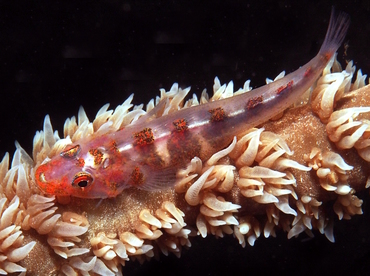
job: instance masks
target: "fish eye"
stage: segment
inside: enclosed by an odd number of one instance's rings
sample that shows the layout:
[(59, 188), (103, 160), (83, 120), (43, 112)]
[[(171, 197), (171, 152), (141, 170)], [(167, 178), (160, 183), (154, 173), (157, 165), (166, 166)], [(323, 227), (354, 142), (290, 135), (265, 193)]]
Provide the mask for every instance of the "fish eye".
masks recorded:
[(93, 181), (93, 179), (91, 175), (87, 173), (83, 172), (80, 172), (76, 174), (72, 182), (72, 186), (77, 186), (81, 188), (84, 188), (90, 185)]
[(71, 146), (73, 147), (67, 146), (67, 148), (60, 153), (60, 156), (67, 158), (75, 158), (80, 151), (81, 149), (80, 145), (75, 145), (77, 146)]

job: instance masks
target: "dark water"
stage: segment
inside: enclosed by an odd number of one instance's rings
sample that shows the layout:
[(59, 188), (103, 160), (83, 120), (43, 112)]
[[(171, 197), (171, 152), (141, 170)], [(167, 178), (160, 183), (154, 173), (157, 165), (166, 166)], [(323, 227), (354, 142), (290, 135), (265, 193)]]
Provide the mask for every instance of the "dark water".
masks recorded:
[[(44, 116), (50, 114), (53, 125), (61, 132), (65, 118), (77, 114), (79, 106), (83, 105), (91, 119), (102, 105), (108, 102), (114, 107), (124, 101), (130, 93), (135, 93), (134, 104), (146, 103), (158, 93), (158, 89), (163, 87), (169, 89), (173, 82), (178, 82), (181, 87), (191, 86), (193, 92), (199, 95), (204, 87), (211, 91), (214, 77), (218, 76), (223, 83), (233, 80), (236, 88), (242, 87), (245, 80), (251, 79), (253, 87), (263, 85), (266, 77), (273, 78), (283, 70), (290, 72), (302, 65), (316, 54), (324, 38), (332, 4), (349, 13), (353, 20), (346, 40), (350, 46), (345, 57), (340, 49), (339, 60), (353, 59), (358, 68), (362, 68), (364, 73), (370, 73), (370, 36), (369, 1), (299, 1), (262, 1), (258, 3), (243, 1), (198, 1), (157, 1), (148, 5), (149, 1), (110, 1), (90, 2), (60, 1), (40, 1), (35, 5), (22, 0), (0, 5), (0, 63), (1, 123), (0, 152), (1, 156), (7, 151), (14, 152), (14, 139), (18, 140), (25, 149), (30, 152), (35, 131), (41, 129)], [(134, 263), (124, 268), (124, 275), (162, 274), (167, 275), (235, 275), (277, 273), (308, 275), (343, 274), (363, 275), (370, 268), (369, 205), (365, 201), (364, 208), (365, 215), (335, 225), (336, 244), (332, 244), (319, 234), (313, 239), (307, 241), (305, 235), (288, 241), (284, 233), (279, 233), (278, 238), (258, 239), (254, 247), (242, 249), (233, 238), (215, 240), (212, 236), (205, 240), (195, 239), (191, 249), (184, 252), (181, 259), (172, 256), (141, 265)], [(360, 197), (368, 201), (370, 196), (365, 192)]]

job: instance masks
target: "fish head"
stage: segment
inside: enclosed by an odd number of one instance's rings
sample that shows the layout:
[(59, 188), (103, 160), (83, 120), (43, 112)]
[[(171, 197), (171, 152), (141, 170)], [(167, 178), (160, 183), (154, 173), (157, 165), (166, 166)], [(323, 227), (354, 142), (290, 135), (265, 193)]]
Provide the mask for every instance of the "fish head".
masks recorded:
[(109, 158), (105, 157), (103, 152), (97, 149), (91, 150), (83, 150), (80, 145), (68, 145), (60, 154), (46, 161), (37, 168), (35, 174), (36, 185), (46, 194), (60, 196), (72, 196), (82, 198), (104, 198), (117, 196), (123, 189), (116, 184), (117, 183), (107, 172), (109, 162)]

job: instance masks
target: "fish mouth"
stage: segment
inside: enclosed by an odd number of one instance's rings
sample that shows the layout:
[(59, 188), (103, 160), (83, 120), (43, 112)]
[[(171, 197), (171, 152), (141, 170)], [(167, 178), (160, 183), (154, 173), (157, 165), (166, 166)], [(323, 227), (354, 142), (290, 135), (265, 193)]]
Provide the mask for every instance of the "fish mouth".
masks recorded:
[(47, 183), (44, 172), (41, 172), (38, 176), (38, 178), (37, 178), (40, 182), (45, 183)]

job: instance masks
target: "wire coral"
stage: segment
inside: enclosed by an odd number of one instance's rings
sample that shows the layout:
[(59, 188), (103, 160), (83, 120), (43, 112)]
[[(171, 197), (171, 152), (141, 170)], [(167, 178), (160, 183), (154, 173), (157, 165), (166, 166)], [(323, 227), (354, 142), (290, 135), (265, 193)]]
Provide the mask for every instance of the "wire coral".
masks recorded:
[[(35, 134), (32, 157), (18, 144), (11, 163), (7, 153), (0, 164), (0, 213), (0, 274), (26, 271), (32, 274), (44, 274), (56, 271), (65, 275), (87, 274), (110, 275), (122, 275), (122, 266), (133, 259), (142, 262), (161, 253), (180, 256), (183, 248), (191, 247), (191, 237), (212, 235), (219, 237), (233, 234), (242, 246), (253, 245), (260, 236), (275, 236), (277, 231), (282, 229), (290, 239), (304, 232), (311, 236), (314, 230), (318, 230), (334, 242), (332, 209), (339, 219), (348, 219), (361, 212), (362, 201), (355, 193), (364, 189), (368, 174), (368, 132), (369, 100), (366, 94), (369, 89), (361, 73), (357, 73), (357, 79), (351, 84), (355, 70), (350, 63), (343, 72), (333, 58), (313, 90), (312, 99), (287, 110), (273, 121), (266, 122), (259, 128), (249, 129), (237, 136), (227, 148), (215, 153), (208, 160), (202, 161), (196, 155), (187, 166), (177, 172), (177, 181), (174, 188), (156, 192), (128, 189), (115, 198), (100, 200), (48, 196), (42, 195), (35, 185), (34, 172), (37, 166), (60, 152), (66, 145), (94, 133), (114, 131), (139, 120), (140, 116), (160, 105), (155, 116), (161, 116), (192, 106), (250, 91), (249, 81), (240, 89), (234, 92), (233, 83), (222, 85), (217, 77), (214, 81), (212, 98), (204, 91), (199, 99), (195, 96), (185, 102), (189, 89), (181, 89), (175, 83), (169, 91), (161, 90), (160, 97), (150, 101), (144, 111), (143, 105), (133, 107), (131, 103), (133, 95), (113, 111), (106, 105), (99, 110), (94, 120), (90, 122), (82, 107), (76, 116), (65, 121), (62, 139), (53, 129), (49, 117), (45, 117), (43, 129)], [(320, 119), (311, 112), (319, 113)], [(38, 263), (31, 262), (37, 257)]]

